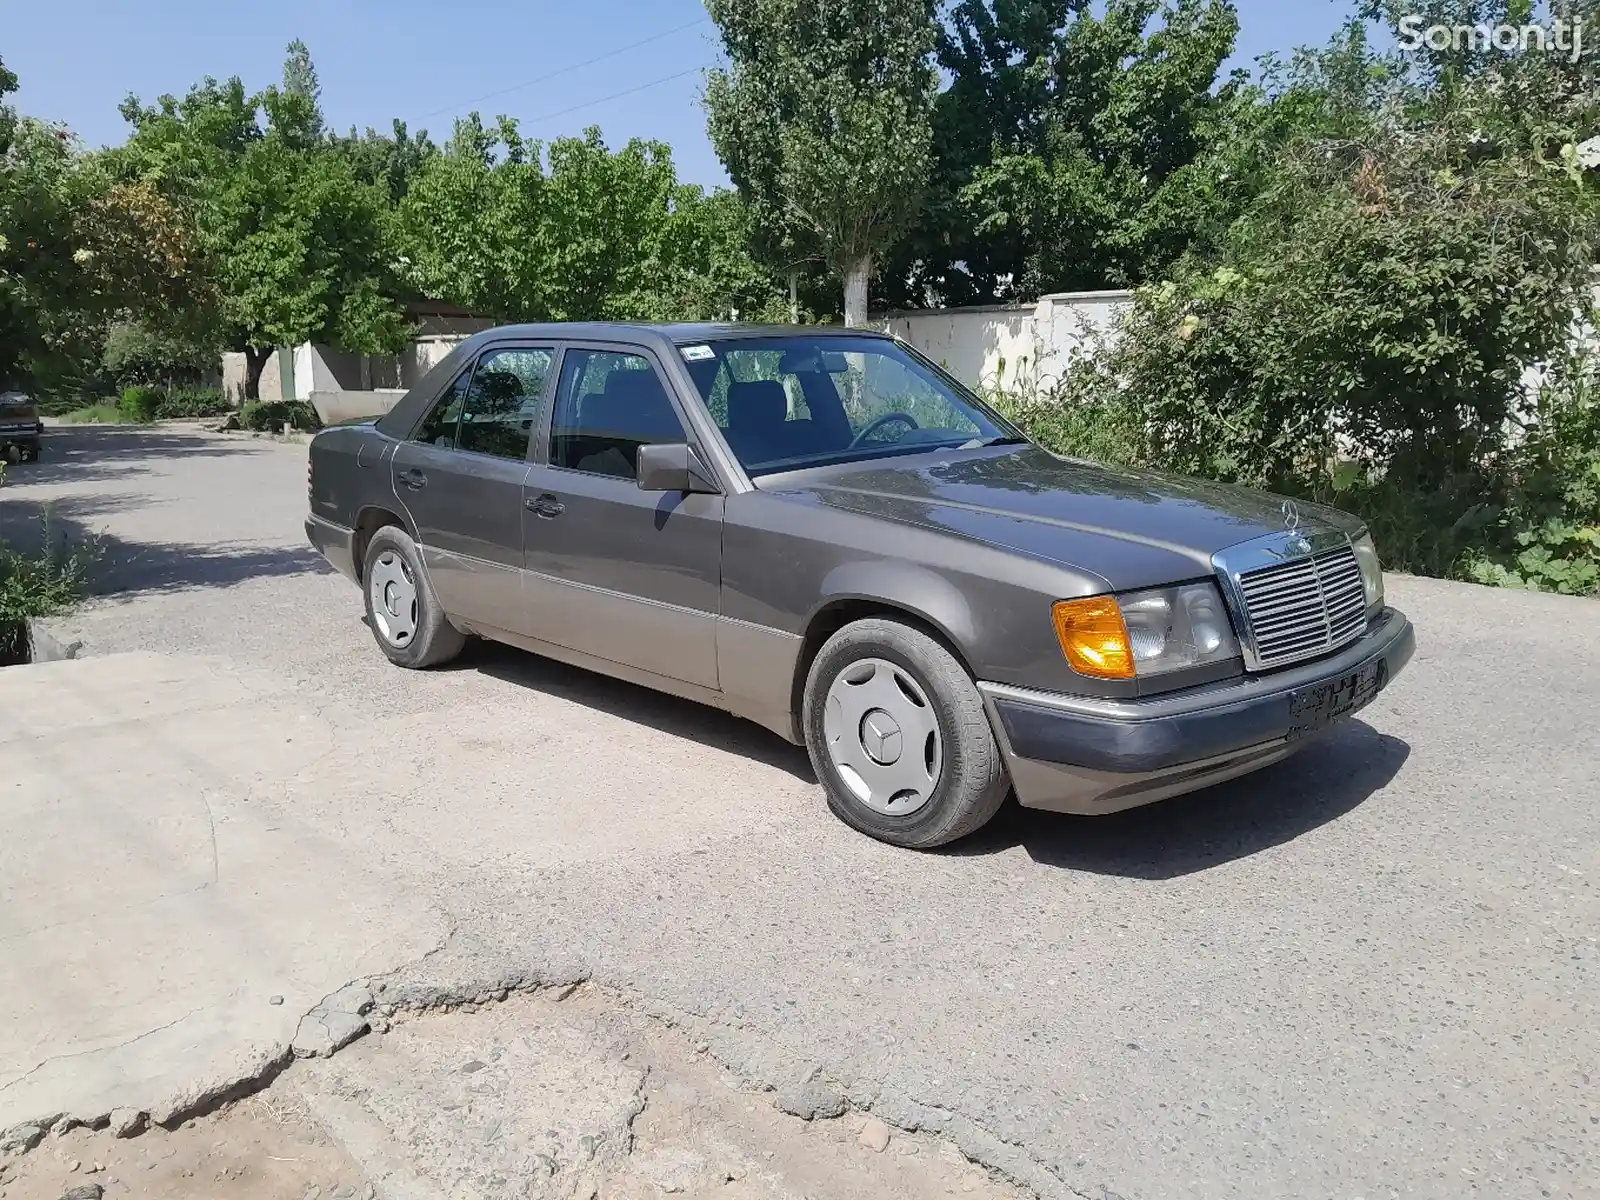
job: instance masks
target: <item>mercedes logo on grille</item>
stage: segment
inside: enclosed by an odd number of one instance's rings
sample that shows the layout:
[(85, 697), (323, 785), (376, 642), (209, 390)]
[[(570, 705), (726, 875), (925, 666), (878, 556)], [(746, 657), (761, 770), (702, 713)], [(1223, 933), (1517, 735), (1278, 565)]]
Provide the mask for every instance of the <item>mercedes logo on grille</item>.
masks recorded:
[(1281, 511), (1284, 521), (1285, 529), (1292, 532), (1299, 529), (1301, 522), (1301, 514), (1296, 504), (1291, 500), (1284, 500), (1281, 507)]

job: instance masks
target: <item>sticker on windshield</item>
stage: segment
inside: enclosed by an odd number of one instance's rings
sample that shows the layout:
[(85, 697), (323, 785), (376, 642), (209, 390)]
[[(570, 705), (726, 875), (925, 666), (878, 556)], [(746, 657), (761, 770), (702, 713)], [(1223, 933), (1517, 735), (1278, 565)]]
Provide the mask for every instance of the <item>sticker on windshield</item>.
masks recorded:
[(715, 353), (709, 345), (682, 346), (681, 353), (685, 360), (691, 362), (706, 361), (715, 358)]

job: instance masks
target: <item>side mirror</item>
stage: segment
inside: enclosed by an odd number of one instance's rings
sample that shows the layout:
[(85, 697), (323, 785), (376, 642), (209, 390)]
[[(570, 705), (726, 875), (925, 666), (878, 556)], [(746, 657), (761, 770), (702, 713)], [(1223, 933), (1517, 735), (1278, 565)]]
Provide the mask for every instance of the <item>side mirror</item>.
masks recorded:
[(685, 443), (641, 445), (638, 452), (636, 473), (637, 485), (641, 490), (655, 492), (703, 493), (717, 494), (721, 490), (693, 447)]

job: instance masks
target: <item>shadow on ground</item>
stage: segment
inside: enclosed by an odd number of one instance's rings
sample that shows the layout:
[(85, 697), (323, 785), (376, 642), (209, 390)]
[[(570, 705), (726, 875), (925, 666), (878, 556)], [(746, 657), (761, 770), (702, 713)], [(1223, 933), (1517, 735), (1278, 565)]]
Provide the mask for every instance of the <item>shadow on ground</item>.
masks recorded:
[(1010, 800), (990, 826), (949, 850), (960, 855), (989, 854), (1019, 845), (1040, 864), (1137, 879), (1164, 880), (1204, 871), (1285, 844), (1351, 812), (1392, 782), (1410, 755), (1410, 745), (1354, 720), (1334, 729), (1291, 758), (1252, 775), (1138, 809), (1102, 817), (1073, 817), (1028, 810)]
[(474, 639), (453, 667), (478, 671), (488, 676), (565, 699), (585, 707), (768, 765), (783, 771), (808, 784), (817, 783), (805, 750), (754, 724), (722, 711), (516, 649)]
[[(1295, 756), (1258, 773), (1154, 805), (1104, 817), (1074, 817), (1029, 810), (1010, 800), (989, 827), (945, 851), (957, 855), (988, 855), (1020, 846), (1041, 865), (1140, 879), (1163, 880), (1207, 870), (1287, 843), (1351, 812), (1394, 779), (1411, 753), (1408, 744), (1356, 720), (1329, 732)], [(474, 640), (454, 666), (573, 701), (588, 708), (764, 763), (813, 786), (817, 781), (804, 750), (749, 722), (714, 709), (508, 647)]]
[(46, 430), (41, 458), (38, 462), (12, 465), (8, 469), (8, 484), (24, 486), (102, 481), (149, 473), (160, 460), (207, 458), (269, 452), (269, 447), (255, 445), (248, 441), (202, 437), (182, 427), (87, 425), (83, 426), (52, 426)]
[(153, 543), (127, 540), (97, 529), (96, 518), (126, 502), (146, 503), (148, 498), (105, 495), (66, 498), (48, 502), (14, 499), (0, 495), (0, 540), (23, 554), (38, 554), (47, 542), (56, 548), (90, 547), (94, 558), (88, 572), (88, 592), (97, 596), (184, 590), (194, 588), (225, 588), (254, 579), (309, 574), (330, 574), (334, 569), (310, 547), (274, 547), (249, 544), (215, 544)]

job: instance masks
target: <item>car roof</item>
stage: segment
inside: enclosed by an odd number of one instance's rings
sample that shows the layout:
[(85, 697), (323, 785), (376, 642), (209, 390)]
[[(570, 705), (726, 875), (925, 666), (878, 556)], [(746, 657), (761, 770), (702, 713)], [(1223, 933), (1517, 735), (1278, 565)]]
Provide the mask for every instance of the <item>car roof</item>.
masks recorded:
[(872, 329), (831, 325), (768, 325), (726, 322), (643, 323), (624, 322), (574, 322), (504, 325), (482, 332), (475, 339), (487, 340), (511, 337), (656, 341), (679, 345), (744, 338), (784, 336), (857, 336), (889, 339), (890, 335)]

